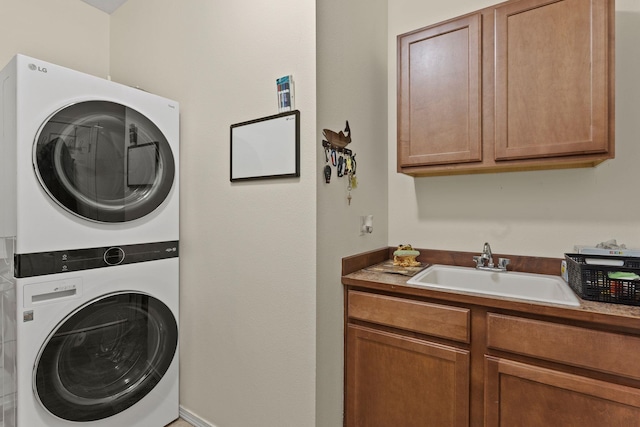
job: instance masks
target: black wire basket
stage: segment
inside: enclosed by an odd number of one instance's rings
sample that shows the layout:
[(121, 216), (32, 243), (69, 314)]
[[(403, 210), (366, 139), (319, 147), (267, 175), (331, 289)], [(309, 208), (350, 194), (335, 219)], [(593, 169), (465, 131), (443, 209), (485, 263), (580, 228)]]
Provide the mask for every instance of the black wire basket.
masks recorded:
[[(565, 253), (569, 285), (580, 297), (586, 300), (629, 305), (640, 306), (640, 280), (629, 280), (610, 277), (610, 273), (622, 272), (640, 274), (640, 258), (636, 257), (609, 256), (599, 255), (575, 254)], [(619, 262), (623, 265), (611, 265)]]

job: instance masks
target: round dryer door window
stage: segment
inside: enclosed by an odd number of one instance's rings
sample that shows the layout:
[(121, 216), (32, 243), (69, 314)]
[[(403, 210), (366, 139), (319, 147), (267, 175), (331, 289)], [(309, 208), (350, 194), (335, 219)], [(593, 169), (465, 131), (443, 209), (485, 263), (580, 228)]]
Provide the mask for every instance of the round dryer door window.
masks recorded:
[(174, 159), (169, 142), (157, 126), (141, 113), (118, 103), (103, 101), (88, 101), (74, 104), (57, 111), (42, 125), (36, 137), (33, 159), (35, 171), (42, 186), (53, 200), (68, 211), (87, 219), (102, 222), (114, 223), (130, 221), (143, 217), (156, 209), (167, 197), (173, 184), (175, 171)]
[(177, 323), (169, 308), (160, 301), (147, 295), (135, 293), (113, 294), (89, 303), (65, 319), (52, 333), (42, 348), (34, 369), (34, 391), (41, 404), (52, 414), (62, 419), (77, 422), (85, 422), (103, 419), (123, 411), (138, 402), (155, 387), (167, 371), (177, 350), (178, 334)]

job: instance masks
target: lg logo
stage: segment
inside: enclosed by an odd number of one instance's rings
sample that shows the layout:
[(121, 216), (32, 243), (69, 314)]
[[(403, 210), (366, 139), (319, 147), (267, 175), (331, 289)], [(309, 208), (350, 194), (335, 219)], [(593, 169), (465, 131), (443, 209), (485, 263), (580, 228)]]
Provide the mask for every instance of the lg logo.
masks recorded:
[(28, 68), (33, 71), (38, 71), (43, 73), (47, 73), (47, 68), (45, 67), (41, 67), (31, 63), (31, 64), (28, 65)]

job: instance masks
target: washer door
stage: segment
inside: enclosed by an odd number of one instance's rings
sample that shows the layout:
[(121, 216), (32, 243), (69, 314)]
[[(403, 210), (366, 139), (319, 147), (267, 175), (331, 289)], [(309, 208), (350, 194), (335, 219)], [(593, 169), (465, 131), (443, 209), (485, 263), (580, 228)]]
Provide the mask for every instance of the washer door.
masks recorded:
[(123, 411), (138, 402), (156, 386), (168, 369), (177, 350), (178, 334), (177, 322), (169, 308), (160, 301), (147, 295), (136, 293), (125, 293), (107, 296), (85, 305), (62, 321), (49, 337), (42, 348), (34, 368), (34, 391), (41, 404), (52, 414), (64, 420), (83, 422), (103, 419)]
[(171, 148), (166, 138), (154, 123), (140, 113), (123, 105), (106, 101), (88, 101), (74, 104), (55, 112), (41, 127), (36, 137), (33, 156), (34, 168), (41, 185), (53, 200), (69, 211), (86, 219), (109, 223), (130, 221), (145, 216), (154, 210), (165, 200), (174, 182), (175, 166)]

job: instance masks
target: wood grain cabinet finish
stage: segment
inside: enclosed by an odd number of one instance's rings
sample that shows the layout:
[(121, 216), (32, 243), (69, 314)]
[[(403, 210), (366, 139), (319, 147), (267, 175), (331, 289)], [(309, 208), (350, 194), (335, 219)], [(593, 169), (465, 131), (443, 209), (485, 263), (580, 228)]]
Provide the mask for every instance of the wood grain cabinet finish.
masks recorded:
[(476, 14), (404, 35), (398, 39), (399, 61), (399, 92), (398, 149), (399, 165), (404, 166), (473, 162), (482, 161), (481, 118), (481, 15)]
[(593, 166), (614, 156), (614, 17), (615, 13), (614, 0), (512, 0), (468, 15), (398, 36), (398, 172), (416, 176)]
[(355, 319), (448, 339), (468, 343), (470, 331), (470, 310), (468, 309), (399, 298), (356, 291), (349, 291), (348, 304), (348, 315), (350, 319)]
[(441, 338), (462, 343), (470, 343), (470, 309), (360, 291), (348, 290), (347, 295), (346, 359), (345, 425), (349, 427), (376, 427), (401, 426), (406, 427), (431, 425), (441, 427), (469, 427), (470, 369), (470, 355), (469, 350), (431, 341), (427, 337)]
[[(538, 427), (554, 425), (572, 427), (627, 426), (640, 426), (640, 389), (573, 373), (572, 366), (616, 376), (620, 379), (640, 379), (640, 365), (633, 360), (640, 351), (640, 338), (632, 336), (515, 316), (487, 313), (487, 347), (531, 358), (531, 364), (508, 360), (508, 356), (496, 357), (487, 356), (485, 372), (485, 415), (487, 427), (508, 426)], [(537, 366), (538, 361), (549, 361), (563, 365), (557, 370)]]
[(485, 427), (548, 427), (552, 426), (573, 427), (599, 427), (608, 426), (631, 427), (640, 425), (640, 389), (633, 388), (581, 376), (499, 358), (487, 357), (485, 371)]
[(401, 335), (353, 325), (347, 325), (346, 376), (346, 427), (387, 427), (391, 426), (414, 427), (434, 426), (441, 427), (469, 427), (469, 351)]
[(383, 294), (362, 289), (347, 288), (345, 318), (345, 426), (350, 427), (424, 426), (507, 427), (600, 427), (605, 426), (640, 427), (640, 363), (636, 360), (640, 350), (640, 328), (627, 328), (624, 332), (613, 330), (610, 325), (571, 320), (571, 308), (566, 319), (510, 310), (505, 313), (481, 305), (451, 304), (432, 298), (409, 297), (393, 293)]
[(631, 336), (550, 322), (505, 315), (489, 313), (487, 317), (487, 347), (550, 361), (640, 380), (640, 363), (635, 363), (630, 356), (640, 354), (640, 337)]
[(547, 157), (587, 153), (607, 153), (612, 150), (609, 125), (609, 102), (610, 88), (608, 39), (609, 27), (609, 3), (601, 0), (522, 0), (497, 7), (495, 13), (496, 89), (496, 127), (495, 156), (497, 160)]

